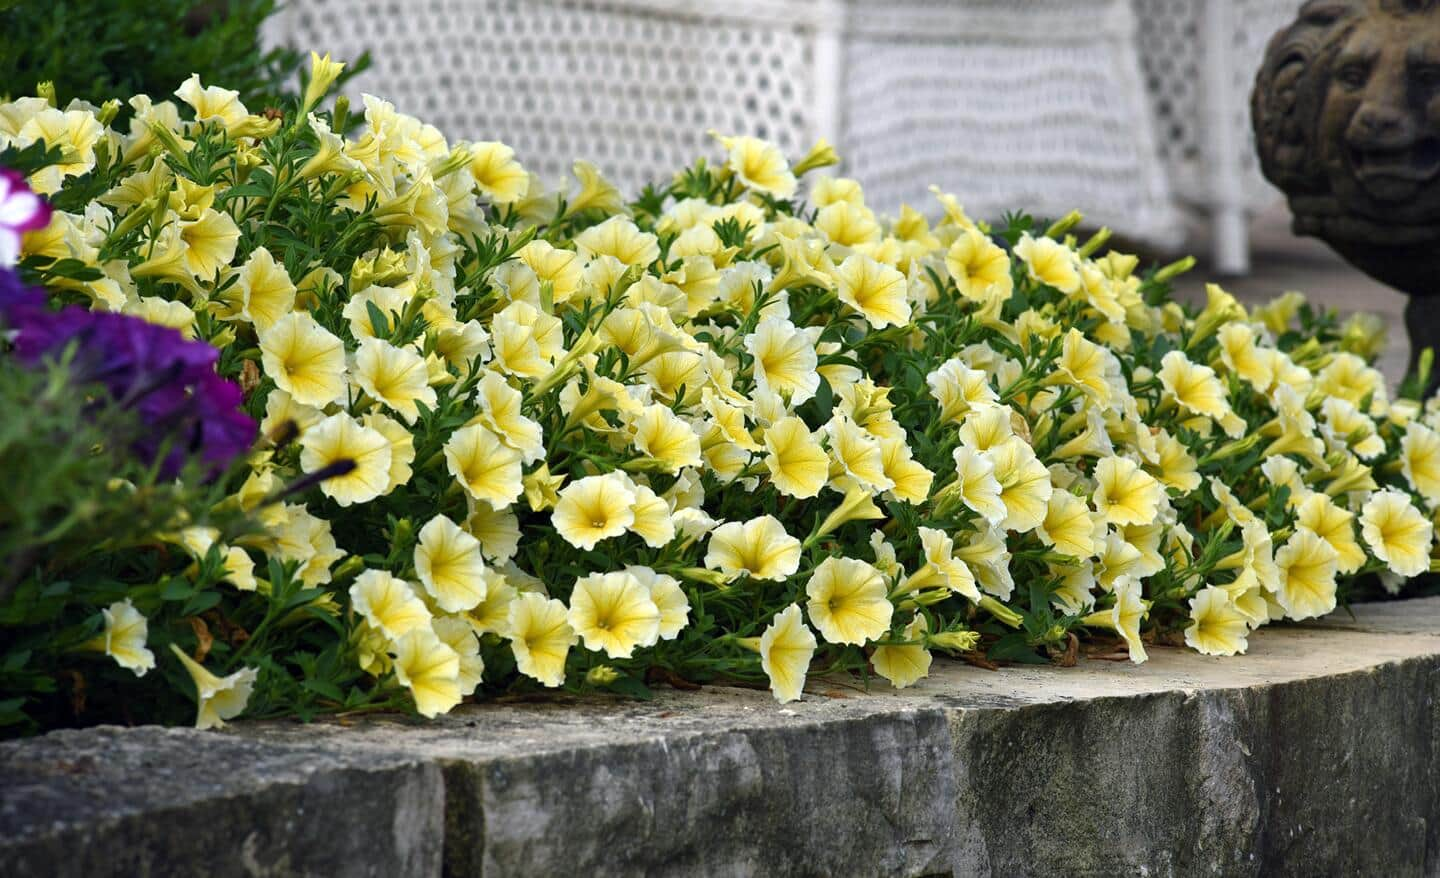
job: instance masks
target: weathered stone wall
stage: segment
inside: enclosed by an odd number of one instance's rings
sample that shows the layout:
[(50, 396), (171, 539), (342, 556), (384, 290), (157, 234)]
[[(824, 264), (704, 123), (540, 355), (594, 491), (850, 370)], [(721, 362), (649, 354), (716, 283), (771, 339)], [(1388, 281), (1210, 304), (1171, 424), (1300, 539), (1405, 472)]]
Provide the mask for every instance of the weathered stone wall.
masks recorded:
[(1144, 667), (1090, 660), (1073, 669), (1016, 668), (993, 672), (937, 660), (931, 679), (905, 693), (861, 693), (819, 682), (804, 702), (781, 708), (766, 693), (720, 688), (664, 695), (649, 703), (592, 700), (481, 705), (428, 724), (376, 719), (348, 724), (238, 724), (227, 734), (151, 728), (66, 732), (0, 746), (0, 876), (555, 875), (1435, 875), (1440, 865), (1440, 599), (1358, 608), (1358, 619), (1259, 631), (1244, 659), (1214, 659), (1158, 647)]

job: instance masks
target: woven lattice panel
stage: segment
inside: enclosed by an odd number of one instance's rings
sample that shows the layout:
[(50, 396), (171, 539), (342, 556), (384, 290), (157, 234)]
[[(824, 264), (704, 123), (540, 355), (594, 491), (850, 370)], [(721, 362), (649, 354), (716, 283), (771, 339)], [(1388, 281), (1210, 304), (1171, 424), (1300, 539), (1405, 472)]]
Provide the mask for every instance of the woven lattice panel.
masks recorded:
[(925, 203), (930, 182), (955, 192), (973, 215), (992, 218), (1018, 206), (1052, 217), (1082, 206), (1090, 219), (1158, 243), (1176, 245), (1183, 230), (1153, 138), (1134, 48), (1134, 23), (1128, 3), (1091, 0), (1030, 0), (1023, 4), (987, 0), (908, 2), (900, 5), (852, 4), (845, 53), (843, 141), (853, 169), (878, 204)]
[(815, 97), (811, 37), (804, 21), (813, 4), (803, 0), (767, 4), (775, 14), (765, 17), (736, 15), (731, 3), (718, 13), (706, 9), (720, 4), (639, 2), (563, 2), (559, 0), (293, 0), (276, 19), (272, 37), (350, 59), (369, 48), (374, 66), (351, 85), (352, 98), (367, 91), (391, 100), (399, 109), (438, 126), (450, 138), (501, 140), (513, 146), (523, 163), (549, 181), (568, 171), (573, 158), (588, 159), (628, 192), (715, 149), (706, 129), (772, 138), (793, 155), (805, 151)]
[[(901, 0), (884, 4), (867, 0), (292, 0), (271, 25), (270, 39), (353, 58), (368, 47), (375, 63), (349, 90), (375, 92), (455, 138), (504, 140), (528, 167), (553, 181), (577, 157), (591, 160), (629, 192), (701, 154), (719, 156), (705, 130), (764, 135), (798, 157), (821, 132), (834, 138), (847, 160), (841, 171), (863, 178), (873, 207), (894, 212), (902, 201), (934, 209), (925, 187), (932, 182), (958, 194), (976, 216), (994, 217), (1017, 205), (1052, 216), (1083, 205), (1093, 220), (1158, 244), (1176, 244), (1182, 227), (1164, 173), (1139, 70), (1130, 0)], [(838, 50), (826, 60), (826, 36)]]
[[(1139, 24), (1140, 58), (1157, 126), (1157, 142), (1176, 192), (1187, 201), (1201, 206), (1208, 202), (1217, 163), (1227, 161), (1237, 163), (1249, 204), (1257, 207), (1281, 197), (1259, 174), (1249, 116), (1249, 97), (1266, 45), (1273, 34), (1293, 20), (1304, 0), (1224, 0), (1231, 5), (1229, 41), (1208, 51), (1202, 19), (1205, 3), (1194, 0), (1134, 0)], [(1223, 63), (1230, 92), (1228, 101), (1238, 133), (1235, 156), (1211, 156), (1207, 143), (1204, 64)]]

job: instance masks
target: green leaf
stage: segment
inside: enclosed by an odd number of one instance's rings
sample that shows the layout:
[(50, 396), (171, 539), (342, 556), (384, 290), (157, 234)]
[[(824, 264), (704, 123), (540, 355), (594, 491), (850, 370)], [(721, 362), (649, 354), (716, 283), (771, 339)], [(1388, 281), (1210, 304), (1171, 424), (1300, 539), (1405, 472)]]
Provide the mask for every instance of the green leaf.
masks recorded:
[(322, 679), (310, 678), (303, 681), (301, 685), (305, 689), (328, 699), (343, 703), (345, 699), (344, 693), (332, 683)]
[(639, 679), (629, 676), (621, 676), (611, 683), (608, 688), (618, 693), (643, 701), (653, 700), (654, 693)]
[(160, 598), (165, 601), (179, 601), (188, 599), (195, 591), (191, 583), (184, 578), (179, 576), (167, 579), (160, 589)]

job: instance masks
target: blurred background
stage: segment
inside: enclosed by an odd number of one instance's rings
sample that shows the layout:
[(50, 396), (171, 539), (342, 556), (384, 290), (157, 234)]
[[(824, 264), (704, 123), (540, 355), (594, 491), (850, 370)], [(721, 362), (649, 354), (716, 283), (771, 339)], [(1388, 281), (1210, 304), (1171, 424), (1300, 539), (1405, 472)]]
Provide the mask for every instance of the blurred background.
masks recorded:
[[(590, 160), (629, 193), (702, 155), (718, 154), (707, 130), (766, 136), (797, 157), (821, 136), (833, 142), (845, 161), (836, 172), (863, 181), (868, 204), (893, 215), (903, 202), (933, 214), (930, 183), (956, 194), (971, 215), (994, 220), (1016, 208), (1052, 218), (1079, 206), (1091, 227), (1110, 226), (1125, 245), (1157, 260), (1193, 252), (1202, 262), (1182, 283), (1182, 295), (1200, 296), (1205, 279), (1220, 279), (1241, 298), (1257, 299), (1300, 288), (1320, 303), (1378, 312), (1398, 330), (1403, 298), (1344, 265), (1321, 244), (1292, 237), (1282, 197), (1258, 173), (1249, 121), (1249, 94), (1266, 42), (1297, 12), (1302, 0), (676, 0), (287, 0), (8, 0), (0, 0), (0, 87), (28, 90), (40, 78), (56, 79), (60, 96), (95, 100), (136, 91), (164, 96), (191, 71), (252, 96), (276, 91), (295, 65), (294, 48), (371, 61), (343, 86), (356, 102), (363, 91), (380, 95), (455, 139), (502, 140), (546, 180), (560, 177), (577, 157)], [(1393, 376), (1404, 361), (1404, 333), (1396, 331), (1383, 368)]]

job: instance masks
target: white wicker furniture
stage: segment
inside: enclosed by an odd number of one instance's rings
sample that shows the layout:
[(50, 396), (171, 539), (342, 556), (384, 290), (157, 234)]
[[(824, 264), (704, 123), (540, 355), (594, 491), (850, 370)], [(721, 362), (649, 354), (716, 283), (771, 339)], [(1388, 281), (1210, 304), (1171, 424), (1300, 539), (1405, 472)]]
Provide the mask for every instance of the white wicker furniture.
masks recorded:
[(630, 191), (701, 154), (717, 154), (705, 130), (760, 134), (798, 156), (820, 135), (834, 141), (876, 208), (893, 212), (904, 201), (928, 207), (928, 183), (956, 192), (973, 215), (992, 217), (1019, 206), (1052, 217), (1080, 205), (1092, 220), (1163, 248), (1182, 244), (1186, 206), (1216, 213), (1222, 269), (1244, 267), (1243, 211), (1274, 192), (1258, 180), (1249, 146), (1246, 94), (1263, 42), (1299, 0), (717, 0), (293, 0), (272, 22), (270, 38), (347, 58), (370, 48), (376, 63), (351, 89), (381, 94), (456, 138), (501, 139), (514, 146), (523, 163), (549, 178), (565, 172), (572, 158), (589, 158)]
[(1176, 200), (1210, 218), (1215, 265), (1225, 272), (1240, 273), (1248, 268), (1246, 214), (1281, 200), (1282, 195), (1260, 176), (1250, 126), (1249, 95), (1266, 46), (1271, 36), (1294, 18), (1304, 0), (1134, 0), (1139, 25), (1138, 48), (1156, 124), (1156, 139)]

